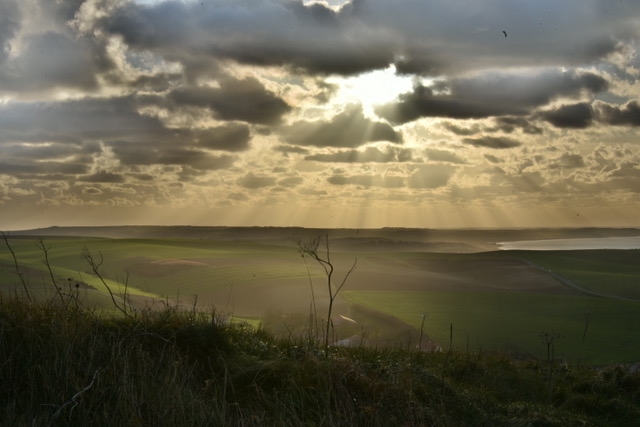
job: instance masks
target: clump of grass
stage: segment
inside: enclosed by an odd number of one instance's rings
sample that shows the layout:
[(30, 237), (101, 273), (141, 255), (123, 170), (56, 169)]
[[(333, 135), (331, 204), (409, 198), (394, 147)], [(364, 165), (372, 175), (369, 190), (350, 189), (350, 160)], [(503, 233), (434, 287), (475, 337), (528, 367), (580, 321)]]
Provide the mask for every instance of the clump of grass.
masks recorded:
[[(143, 310), (127, 316), (111, 316), (85, 309), (71, 310), (55, 302), (35, 304), (25, 299), (0, 298), (0, 425), (152, 425), (156, 426), (361, 425), (372, 426), (417, 425), (633, 425), (640, 417), (640, 375), (618, 367), (602, 369), (566, 365), (556, 361), (517, 361), (500, 354), (425, 353), (396, 348), (326, 348), (308, 340), (276, 339), (266, 331), (221, 321), (213, 312), (203, 313), (168, 306), (160, 310)], [(549, 370), (554, 380), (549, 388)]]

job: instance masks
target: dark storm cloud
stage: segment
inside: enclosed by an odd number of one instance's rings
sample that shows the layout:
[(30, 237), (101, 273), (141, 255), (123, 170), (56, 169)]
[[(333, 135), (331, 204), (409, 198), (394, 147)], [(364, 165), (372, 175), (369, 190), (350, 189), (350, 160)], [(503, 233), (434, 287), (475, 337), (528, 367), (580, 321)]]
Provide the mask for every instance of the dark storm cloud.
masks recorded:
[[(241, 63), (261, 66), (282, 65), (322, 74), (352, 74), (386, 66), (393, 60), (393, 52), (389, 40), (380, 38), (377, 31), (361, 25), (352, 26), (347, 24), (349, 19), (318, 3), (305, 6), (301, 2), (247, 0), (239, 3), (218, 1), (184, 3), (176, 1), (167, 1), (150, 7), (127, 3), (110, 15), (101, 17), (94, 22), (104, 31), (121, 36), (127, 44), (135, 49), (152, 50), (160, 52), (166, 56), (189, 64), (192, 72), (205, 72), (205, 67), (197, 71), (193, 65), (199, 63), (196, 58), (200, 56), (209, 56), (221, 59), (231, 59)], [(193, 46), (189, 53), (184, 52), (184, 46)]]
[(580, 129), (588, 127), (591, 125), (593, 118), (593, 112), (590, 104), (586, 103), (576, 103), (578, 104), (564, 105), (552, 110), (548, 110), (540, 113), (541, 117), (556, 127), (563, 128), (573, 128)]
[(633, 100), (622, 106), (617, 106), (602, 102), (595, 102), (593, 106), (597, 116), (598, 120), (610, 125), (631, 126), (640, 126), (640, 105), (637, 101)]
[(352, 150), (340, 151), (328, 154), (318, 154), (306, 156), (305, 160), (324, 162), (351, 163), (377, 163), (400, 162), (407, 162), (412, 160), (412, 154), (411, 150), (394, 147), (388, 147), (382, 150), (376, 147), (368, 147), (363, 150)]
[(219, 82), (222, 87), (181, 87), (170, 92), (166, 97), (166, 102), (169, 107), (177, 108), (185, 106), (190, 107), (209, 108), (217, 118), (224, 120), (236, 120), (259, 124), (275, 124), (281, 121), (282, 116), (291, 110), (290, 106), (280, 98), (266, 89), (256, 78), (247, 78), (240, 80), (232, 78), (224, 78)]
[[(413, 1), (357, 0), (351, 6), (359, 20), (377, 28), (383, 28), (398, 38), (397, 68), (408, 73), (437, 75), (449, 72), (507, 66), (573, 65), (591, 62), (602, 58), (620, 49), (618, 40), (624, 36), (629, 25), (637, 30), (632, 17), (637, 16), (640, 8), (636, 2), (613, 3), (607, 0), (591, 2), (588, 6), (578, 0), (530, 4), (523, 2), (515, 4), (492, 1), (480, 1), (469, 4), (444, 0)], [(503, 30), (508, 31), (509, 37), (503, 37)]]
[(504, 137), (500, 137), (484, 136), (486, 137), (472, 138), (467, 138), (463, 139), (463, 142), (478, 147), (482, 147), (496, 149), (505, 149), (517, 147), (521, 145), (521, 143), (513, 139)]
[[(189, 61), (207, 56), (261, 66), (281, 65), (319, 74), (353, 74), (384, 67), (395, 61), (399, 72), (435, 75), (504, 66), (552, 65), (569, 66), (595, 61), (621, 49), (620, 42), (626, 34), (635, 29), (632, 18), (640, 10), (635, 1), (608, 5), (607, 15), (598, 8), (600, 1), (585, 5), (577, 0), (531, 5), (524, 3), (505, 7), (501, 2), (481, 1), (471, 7), (462, 6), (459, 2), (440, 0), (415, 1), (355, 0), (336, 11), (320, 3), (303, 4), (299, 1), (277, 0), (246, 0), (239, 2), (210, 0), (205, 2), (165, 1), (152, 6), (144, 6), (131, 2), (120, 3), (111, 13), (95, 14), (86, 20), (105, 33), (121, 36), (128, 45), (137, 50), (151, 50), (183, 63), (189, 70)], [(502, 29), (508, 29), (509, 37), (503, 38)]]
[(283, 136), (289, 144), (300, 145), (306, 145), (322, 147), (358, 147), (368, 142), (383, 141), (398, 143), (402, 141), (401, 134), (395, 131), (388, 123), (373, 121), (365, 117), (361, 105), (349, 105), (341, 112), (329, 120), (325, 121), (301, 121), (282, 129)]
[(595, 93), (607, 90), (608, 82), (599, 75), (587, 72), (551, 70), (534, 73), (529, 72), (516, 74), (503, 72), (490, 72), (471, 77), (455, 78), (447, 82), (439, 81), (428, 87), (421, 85), (416, 86), (412, 92), (401, 96), (399, 101), (377, 107), (376, 112), (393, 123), (401, 124), (424, 117), (444, 117), (456, 119), (477, 119), (495, 116), (516, 115), (525, 115), (531, 112), (534, 108), (543, 106), (560, 97), (576, 97), (584, 92)]

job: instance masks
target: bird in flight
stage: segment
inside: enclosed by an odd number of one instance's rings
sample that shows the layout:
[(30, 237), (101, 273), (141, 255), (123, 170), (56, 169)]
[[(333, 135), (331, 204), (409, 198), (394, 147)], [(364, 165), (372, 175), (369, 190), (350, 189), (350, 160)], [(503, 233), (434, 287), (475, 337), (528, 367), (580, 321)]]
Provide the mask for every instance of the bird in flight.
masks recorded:
[(503, 33), (505, 38), (507, 37), (507, 33), (504, 29), (502, 32)]

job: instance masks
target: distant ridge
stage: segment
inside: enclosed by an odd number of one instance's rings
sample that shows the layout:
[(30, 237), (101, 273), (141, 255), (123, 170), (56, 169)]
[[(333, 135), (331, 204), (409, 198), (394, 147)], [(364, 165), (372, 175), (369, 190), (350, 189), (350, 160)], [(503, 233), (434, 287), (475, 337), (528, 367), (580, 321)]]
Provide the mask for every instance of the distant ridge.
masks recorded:
[(383, 243), (391, 247), (395, 244), (413, 244), (416, 250), (429, 250), (424, 245), (447, 245), (455, 252), (474, 252), (498, 249), (497, 242), (534, 240), (640, 236), (640, 228), (559, 228), (537, 229), (419, 229), (392, 227), (377, 229), (360, 229), (350, 228), (330, 229), (295, 227), (280, 227), (198, 226), (178, 225), (172, 226), (91, 226), (53, 227), (25, 230), (12, 231), (8, 234), (14, 237), (54, 238), (59, 237), (79, 237), (125, 239), (188, 239), (272, 241), (292, 242), (326, 234), (338, 245), (358, 246), (363, 248), (367, 245)]

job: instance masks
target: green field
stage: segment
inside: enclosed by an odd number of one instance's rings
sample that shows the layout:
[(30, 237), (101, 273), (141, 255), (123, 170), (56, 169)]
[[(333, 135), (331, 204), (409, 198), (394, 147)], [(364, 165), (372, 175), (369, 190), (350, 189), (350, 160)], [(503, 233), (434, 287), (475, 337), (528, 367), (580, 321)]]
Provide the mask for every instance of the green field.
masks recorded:
[[(45, 245), (49, 248), (49, 262), (59, 283), (65, 283), (69, 279), (86, 283), (94, 287), (96, 291), (105, 291), (104, 287), (81, 256), (83, 248), (87, 248), (95, 258), (103, 257), (104, 261), (100, 271), (114, 292), (123, 291), (125, 281), (131, 294), (158, 298), (178, 300), (187, 303), (197, 294), (199, 303), (220, 306), (222, 301), (232, 303), (240, 299), (237, 309), (239, 315), (257, 316), (262, 309), (259, 304), (251, 303), (249, 296), (264, 293), (264, 287), (276, 283), (283, 287), (291, 282), (302, 283), (308, 280), (308, 274), (294, 249), (280, 246), (267, 246), (258, 242), (206, 241), (179, 239), (86, 239), (58, 238), (45, 241)], [(32, 239), (11, 239), (10, 242), (18, 260), (20, 268), (24, 268), (30, 287), (46, 290), (51, 288), (43, 252)], [(0, 288), (6, 293), (19, 292), (21, 287), (10, 253), (4, 249), (0, 254), (0, 266), (4, 272), (0, 277)], [(286, 295), (280, 295), (283, 302), (288, 299)]]
[[(453, 329), (453, 349), (464, 351), (508, 351), (521, 356), (546, 357), (546, 346), (538, 336), (545, 331), (561, 335), (554, 343), (555, 357), (593, 364), (640, 361), (640, 301), (640, 274), (639, 251), (530, 251), (458, 253), (416, 252), (410, 247), (368, 244), (357, 249), (337, 245), (333, 256), (338, 279), (356, 257), (359, 265), (345, 287), (333, 312), (354, 318), (358, 326), (347, 327), (336, 321), (336, 334), (339, 339), (356, 332), (373, 338), (384, 330), (385, 343), (416, 346), (423, 314), (427, 314), (424, 334), (447, 350)], [(110, 300), (103, 285), (80, 255), (85, 247), (96, 257), (105, 257), (100, 270), (115, 293), (122, 293), (125, 282), (139, 305), (170, 299), (188, 306), (197, 299), (200, 309), (220, 311), (255, 323), (268, 312), (271, 319), (306, 317), (284, 316), (288, 313), (309, 314), (312, 301), (310, 275), (319, 316), (324, 316), (327, 300), (326, 285), (321, 271), (313, 264), (304, 265), (293, 240), (234, 240), (165, 239), (47, 238), (48, 256), (57, 284), (83, 283), (82, 296), (92, 304), (109, 307)], [(40, 298), (51, 297), (52, 287), (43, 252), (32, 238), (11, 238), (10, 242), (32, 293)], [(3, 244), (0, 251), (0, 292), (7, 295), (22, 295), (22, 287), (10, 253)], [(572, 281), (584, 289), (612, 297), (597, 297), (566, 286), (546, 270)], [(584, 335), (587, 315), (590, 323)]]
[[(394, 316), (419, 329), (422, 321), (422, 314), (427, 313), (424, 331), (447, 351), (450, 340), (450, 331), (453, 326), (453, 349), (461, 351), (497, 350), (510, 352), (516, 355), (546, 357), (547, 347), (538, 336), (543, 332), (552, 332), (562, 335), (555, 341), (555, 357), (600, 364), (619, 362), (636, 362), (640, 357), (640, 333), (637, 328), (640, 323), (640, 303), (624, 302), (592, 297), (512, 293), (421, 291), (345, 291), (343, 297), (352, 304), (360, 305)], [(591, 319), (583, 341), (586, 313)]]

